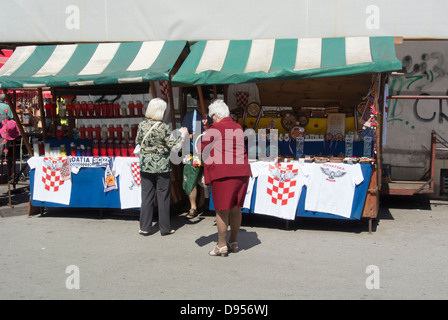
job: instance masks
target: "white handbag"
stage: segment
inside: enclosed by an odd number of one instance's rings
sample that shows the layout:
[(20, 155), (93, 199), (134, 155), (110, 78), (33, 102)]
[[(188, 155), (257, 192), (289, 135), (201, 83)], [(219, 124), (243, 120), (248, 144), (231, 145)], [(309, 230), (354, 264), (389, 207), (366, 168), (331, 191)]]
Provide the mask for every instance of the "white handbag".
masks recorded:
[[(141, 151), (141, 144), (137, 144), (133, 152), (135, 156), (136, 155), (139, 155)], [(159, 122), (156, 122), (145, 135), (143, 139), (142, 138), (142, 143), (143, 145), (143, 141), (147, 138), (149, 134), (155, 126), (159, 124)]]

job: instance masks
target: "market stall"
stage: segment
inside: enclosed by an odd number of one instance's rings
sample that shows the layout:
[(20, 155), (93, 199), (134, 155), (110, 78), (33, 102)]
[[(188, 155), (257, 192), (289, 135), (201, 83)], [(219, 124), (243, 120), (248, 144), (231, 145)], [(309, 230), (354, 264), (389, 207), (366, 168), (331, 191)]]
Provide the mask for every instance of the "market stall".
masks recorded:
[[(173, 85), (225, 85), (232, 93), (226, 92), (227, 101), (237, 121), (243, 125), (247, 136), (254, 135), (257, 139), (256, 151), (251, 164), (253, 171), (259, 172), (251, 188), (252, 195), (247, 199), (246, 212), (274, 215), (291, 220), (298, 216), (354, 219), (369, 218), (369, 231), (378, 211), (381, 168), (381, 148), (382, 122), (387, 72), (401, 69), (401, 63), (395, 56), (395, 37), (348, 37), (341, 38), (233, 40), (199, 41), (191, 48), (191, 52), (173, 79)], [(349, 179), (351, 187), (334, 188), (330, 191), (325, 189), (325, 183), (317, 183), (323, 174), (336, 185), (338, 180)], [(261, 170), (253, 170), (264, 161), (267, 154), (260, 151), (263, 144), (270, 148), (277, 147), (279, 151), (276, 158), (269, 157), (268, 166)], [(326, 203), (333, 203), (337, 206), (349, 201), (350, 208), (341, 212), (330, 210)], [(265, 212), (257, 203), (270, 204), (276, 202), (274, 209)], [(286, 214), (279, 214), (287, 204), (295, 203), (286, 210)], [(328, 195), (316, 201), (312, 199), (316, 194)], [(275, 172), (288, 176), (289, 179), (275, 177)], [(272, 184), (260, 189), (260, 181)], [(276, 201), (286, 197), (295, 201)], [(291, 184), (296, 189), (290, 193)], [(270, 132), (275, 132), (275, 137), (270, 136)], [(344, 197), (348, 192), (350, 199)], [(252, 90), (247, 88), (252, 83)], [(249, 154), (252, 148), (248, 145)]]
[[(0, 70), (0, 87), (7, 96), (11, 109), (15, 109), (7, 89), (28, 88), (37, 88), (40, 94), (39, 105), (43, 127), (43, 139), (34, 139), (27, 144), (29, 154), (33, 156), (30, 160), (31, 205), (40, 207), (57, 206), (107, 208), (140, 208), (138, 200), (130, 204), (127, 197), (120, 194), (120, 185), (133, 182), (132, 197), (140, 192), (138, 158), (132, 153), (137, 126), (144, 116), (144, 103), (157, 96), (167, 100), (169, 107), (166, 120), (175, 128), (173, 89), (170, 80), (189, 50), (187, 41), (148, 41), (146, 42), (68, 44), (17, 47), (8, 61)], [(177, 202), (182, 196), (179, 172), (175, 166), (173, 173), (172, 199)], [(42, 95), (42, 89), (51, 90), (52, 100), (44, 102)], [(27, 137), (26, 133), (20, 125), (22, 136)], [(126, 171), (119, 170), (126, 167)]]

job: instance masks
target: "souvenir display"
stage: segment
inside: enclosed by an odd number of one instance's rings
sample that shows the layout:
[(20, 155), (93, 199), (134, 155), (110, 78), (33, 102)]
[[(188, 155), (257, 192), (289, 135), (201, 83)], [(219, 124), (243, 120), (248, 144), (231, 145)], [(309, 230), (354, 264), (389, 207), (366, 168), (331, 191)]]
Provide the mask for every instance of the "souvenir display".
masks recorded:
[(288, 113), (283, 114), (281, 118), (281, 124), (283, 128), (287, 131), (290, 131), (296, 124), (298, 120), (295, 114), (291, 112), (286, 112)]
[(293, 140), (294, 140), (299, 137), (304, 137), (305, 135), (305, 130), (302, 126), (301, 128), (298, 124), (300, 123), (297, 123), (297, 125), (293, 127), (290, 131), (290, 135)]
[(303, 127), (307, 125), (309, 121), (309, 117), (305, 115), (299, 115), (298, 119), (299, 125)]
[(249, 116), (253, 117), (257, 117), (261, 111), (261, 107), (257, 102), (253, 101), (247, 107), (247, 112)]

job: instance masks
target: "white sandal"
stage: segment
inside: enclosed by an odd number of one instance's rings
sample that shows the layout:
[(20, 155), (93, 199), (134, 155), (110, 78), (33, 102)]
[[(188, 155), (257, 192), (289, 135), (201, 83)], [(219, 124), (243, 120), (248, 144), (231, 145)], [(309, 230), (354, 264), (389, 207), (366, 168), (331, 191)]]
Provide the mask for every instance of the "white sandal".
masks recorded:
[(238, 252), (238, 242), (234, 241), (236, 242), (228, 243), (227, 245), (229, 249), (230, 247), (231, 252), (234, 253)]
[[(212, 256), (219, 256), (219, 255), (223, 257), (227, 256), (228, 252), (228, 250), (227, 246), (220, 247), (216, 246), (213, 250), (209, 252), (209, 255)], [(215, 252), (216, 249), (218, 249), (218, 252)]]

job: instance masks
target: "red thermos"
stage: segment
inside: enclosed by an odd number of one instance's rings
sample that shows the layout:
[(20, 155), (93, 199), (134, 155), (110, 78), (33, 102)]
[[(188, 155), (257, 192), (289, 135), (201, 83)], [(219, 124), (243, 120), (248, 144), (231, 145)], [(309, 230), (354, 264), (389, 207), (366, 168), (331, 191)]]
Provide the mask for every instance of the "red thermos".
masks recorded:
[(123, 134), (123, 129), (121, 125), (119, 123), (115, 129), (116, 137), (117, 140), (122, 140)]
[(114, 118), (115, 117), (120, 117), (120, 104), (119, 104), (115, 102), (113, 105)]
[(135, 106), (133, 101), (130, 101), (128, 105), (129, 113), (130, 116), (134, 116), (135, 114)]
[(95, 133), (95, 138), (96, 140), (100, 140), (101, 138), (101, 128), (99, 124), (97, 124), (94, 129)]
[(84, 125), (81, 125), (79, 128), (79, 135), (80, 139), (86, 139), (86, 127), (85, 129)]
[(137, 111), (137, 115), (139, 116), (143, 116), (143, 103), (141, 101), (137, 101), (137, 103), (135, 107)]
[(106, 157), (107, 155), (107, 147), (106, 142), (105, 140), (101, 140), (99, 146), (100, 150), (100, 154), (102, 157)]
[(114, 144), (112, 140), (108, 140), (107, 143), (107, 147), (106, 145), (107, 151), (107, 156), (112, 157), (114, 157)]
[(95, 108), (93, 102), (91, 101), (89, 101), (87, 105), (87, 112), (89, 117), (94, 117)]
[(124, 157), (128, 157), (128, 142), (124, 140), (121, 143), (121, 156)]
[(87, 137), (89, 140), (93, 140), (93, 136), (94, 130), (92, 126), (93, 125), (88, 125), (87, 130), (86, 128), (87, 133)]
[(107, 115), (107, 106), (106, 102), (103, 101), (101, 104), (101, 111), (102, 117), (106, 117)]
[(134, 141), (130, 141), (129, 143), (128, 141), (128, 152), (130, 157), (135, 157), (134, 152), (133, 152), (135, 148), (135, 143)]
[(98, 140), (94, 140), (92, 144), (92, 152), (94, 157), (98, 157), (99, 155), (99, 144)]
[(113, 124), (109, 125), (108, 130), (108, 139), (113, 140), (114, 140), (115, 136), (115, 129), (113, 125), (111, 125)]
[(82, 101), (81, 104), (81, 115), (84, 117), (88, 116), (87, 115), (87, 103), (84, 101)]
[(95, 116), (97, 117), (101, 117), (101, 104), (97, 102), (97, 103), (94, 104)]
[(74, 104), (67, 104), (66, 107), (68, 117), (73, 117), (74, 113)]
[(74, 109), (75, 113), (74, 113), (76, 117), (80, 117), (81, 115), (81, 105), (77, 100), (74, 104)]

